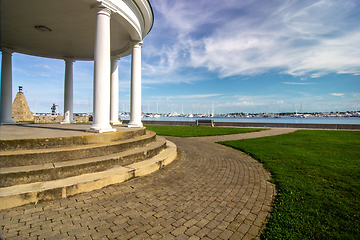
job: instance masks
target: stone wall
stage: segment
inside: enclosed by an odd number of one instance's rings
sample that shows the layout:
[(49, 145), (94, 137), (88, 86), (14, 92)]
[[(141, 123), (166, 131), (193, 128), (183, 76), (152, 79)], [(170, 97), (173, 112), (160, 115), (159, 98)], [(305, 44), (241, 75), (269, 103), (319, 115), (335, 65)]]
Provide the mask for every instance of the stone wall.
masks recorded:
[(35, 115), (34, 118), (34, 123), (59, 123), (63, 120), (63, 116), (61, 115)]
[(77, 123), (85, 123), (89, 122), (89, 116), (73, 116), (74, 121)]
[[(34, 118), (34, 123), (60, 123), (64, 119), (63, 115), (35, 115)], [(77, 123), (85, 123), (89, 122), (89, 116), (73, 116), (74, 121)]]

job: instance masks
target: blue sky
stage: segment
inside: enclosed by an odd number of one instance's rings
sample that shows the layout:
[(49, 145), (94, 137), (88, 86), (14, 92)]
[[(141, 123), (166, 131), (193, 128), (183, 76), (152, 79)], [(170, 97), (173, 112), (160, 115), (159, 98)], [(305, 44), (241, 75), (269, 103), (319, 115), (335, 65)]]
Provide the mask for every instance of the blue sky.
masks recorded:
[[(323, 0), (317, 1), (295, 0), (224, 0), (220, 1), (212, 0), (152, 0), (155, 19), (153, 30), (145, 37), (142, 51), (142, 101), (143, 111), (167, 113), (171, 111), (179, 113), (211, 113), (213, 104), (215, 113), (244, 112), (289, 112), (302, 110), (306, 112), (319, 111), (342, 111), (360, 109), (360, 2), (356, 0)], [(35, 111), (34, 106), (36, 101), (36, 112), (50, 112), (51, 103), (59, 104), (59, 110), (63, 112), (64, 61), (23, 55), (13, 53), (13, 99), (17, 91), (17, 86), (22, 85), (31, 110)], [(74, 65), (74, 112), (90, 112), (92, 108), (93, 62), (76, 61)], [(130, 55), (119, 61), (119, 111), (129, 111), (130, 87)]]

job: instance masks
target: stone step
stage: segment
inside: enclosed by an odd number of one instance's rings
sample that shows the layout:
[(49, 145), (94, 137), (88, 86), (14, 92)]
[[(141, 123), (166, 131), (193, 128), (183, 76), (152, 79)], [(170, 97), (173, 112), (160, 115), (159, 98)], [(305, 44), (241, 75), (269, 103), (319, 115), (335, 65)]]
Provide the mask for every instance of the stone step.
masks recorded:
[(73, 160), (107, 155), (121, 152), (129, 149), (146, 146), (148, 144), (155, 141), (156, 136), (155, 132), (147, 131), (144, 135), (136, 136), (129, 139), (117, 139), (113, 141), (107, 141), (102, 138), (102, 134), (98, 134), (99, 139), (97, 143), (81, 145), (72, 145), (65, 147), (59, 147), (43, 149), (25, 150), (20, 150), (0, 151), (0, 168), (22, 166), (35, 165)]
[[(146, 134), (146, 128), (133, 129), (122, 127), (121, 131), (105, 133), (98, 134), (96, 133), (86, 132), (82, 129), (69, 129), (75, 133), (80, 133), (82, 134), (68, 136), (56, 137), (47, 137), (52, 135), (50, 134), (43, 134), (46, 136), (34, 138), (6, 139), (0, 140), (0, 152), (7, 151), (30, 150), (38, 149), (57, 148), (79, 145), (83, 145), (101, 143), (109, 143), (114, 141), (130, 139), (136, 137), (141, 136)], [(48, 130), (49, 128), (60, 132), (65, 129), (62, 128), (54, 127), (50, 124), (45, 127), (41, 125), (37, 127), (38, 126), (31, 125), (32, 129), (30, 130), (35, 131), (33, 128), (45, 129)], [(24, 132), (29, 131), (29, 126), (24, 125)], [(19, 134), (18, 132), (15, 133)]]
[(157, 136), (155, 141), (145, 146), (137, 147), (133, 146), (133, 148), (117, 153), (88, 158), (79, 158), (75, 160), (59, 162), (52, 162), (43, 164), (11, 167), (5, 167), (0, 169), (1, 178), (0, 179), (0, 187), (7, 187), (22, 184), (50, 181), (85, 174), (103, 171), (118, 166), (123, 166), (138, 162), (152, 157), (160, 153), (165, 147), (166, 142), (165, 138)]
[(133, 163), (129, 165), (119, 167), (115, 167), (104, 171), (79, 175), (81, 176), (70, 177), (63, 179), (56, 180), (37, 183), (32, 183), (1, 188), (0, 191), (0, 209), (6, 209), (31, 203), (36, 203), (39, 201), (63, 198), (84, 192), (88, 192), (93, 190), (102, 188), (106, 186), (123, 182), (132, 178), (145, 175), (160, 169), (174, 160), (177, 154), (176, 145), (166, 140), (166, 149), (165, 149), (157, 155), (149, 159), (139, 162)]

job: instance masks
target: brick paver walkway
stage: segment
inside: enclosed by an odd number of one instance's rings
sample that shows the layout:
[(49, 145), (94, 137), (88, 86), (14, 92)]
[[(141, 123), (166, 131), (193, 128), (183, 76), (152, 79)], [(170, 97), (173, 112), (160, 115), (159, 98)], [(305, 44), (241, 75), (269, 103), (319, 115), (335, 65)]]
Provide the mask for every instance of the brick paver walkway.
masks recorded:
[[(5, 239), (248, 239), (257, 238), (259, 232), (269, 213), (271, 202), (275, 193), (274, 186), (267, 181), (270, 176), (257, 161), (242, 153), (233, 149), (214, 143), (214, 141), (226, 140), (235, 136), (184, 139), (167, 137), (178, 146), (179, 154), (177, 160), (165, 168), (147, 176), (135, 179), (121, 184), (59, 200), (49, 201), (31, 205), (0, 211), (0, 234)], [(287, 130), (274, 129), (257, 133), (247, 134), (247, 137), (279, 134), (291, 131)], [(244, 137), (245, 133), (236, 137)]]

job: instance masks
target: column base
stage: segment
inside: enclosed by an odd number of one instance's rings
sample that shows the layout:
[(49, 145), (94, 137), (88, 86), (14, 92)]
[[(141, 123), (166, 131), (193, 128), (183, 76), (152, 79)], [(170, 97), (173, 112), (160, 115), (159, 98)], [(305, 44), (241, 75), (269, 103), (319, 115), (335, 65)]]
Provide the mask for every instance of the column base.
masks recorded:
[(131, 121), (128, 125), (128, 127), (138, 128), (143, 127), (143, 126), (142, 122), (138, 123), (131, 123)]
[(76, 124), (76, 122), (72, 121), (64, 121), (60, 122), (60, 124)]
[(110, 124), (105, 124), (105, 126), (98, 126), (100, 125), (96, 126), (92, 125), (89, 129), (86, 129), (86, 132), (102, 133), (109, 132), (116, 132), (116, 129), (111, 127)]
[(108, 132), (116, 132), (116, 129), (111, 128), (109, 129), (96, 129), (88, 128), (90, 129), (86, 129), (86, 132), (103, 133)]
[(122, 125), (122, 122), (118, 121), (116, 122), (110, 122), (110, 125)]
[(0, 125), (12, 125), (16, 124), (16, 123), (12, 121), (10, 122), (1, 122)]

